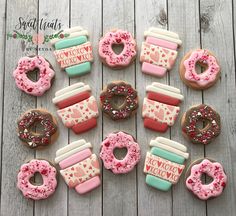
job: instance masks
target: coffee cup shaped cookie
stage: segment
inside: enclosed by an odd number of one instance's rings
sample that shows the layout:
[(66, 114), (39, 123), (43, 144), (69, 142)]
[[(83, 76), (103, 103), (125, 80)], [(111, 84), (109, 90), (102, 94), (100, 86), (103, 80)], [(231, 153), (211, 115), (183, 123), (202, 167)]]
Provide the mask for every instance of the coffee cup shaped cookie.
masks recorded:
[(183, 145), (177, 142), (168, 139), (163, 137), (158, 137), (150, 142), (151, 150), (150, 152), (147, 152), (144, 167), (144, 172), (146, 175), (146, 184), (159, 190), (164, 191), (168, 191), (172, 185), (177, 183), (185, 167), (184, 163), (189, 157), (189, 153), (187, 153), (187, 148)]
[(142, 44), (140, 57), (140, 61), (142, 65), (142, 72), (148, 74), (155, 76), (162, 77), (166, 74), (167, 70), (171, 70), (174, 64), (177, 57), (178, 52), (177, 51), (178, 47), (182, 44), (182, 42), (179, 38), (179, 35), (173, 32), (158, 28), (152, 27), (150, 27), (147, 31), (143, 32), (146, 39)]
[(64, 68), (69, 77), (81, 76), (91, 71), (91, 64), (93, 61), (92, 45), (88, 40), (88, 31), (79, 26), (77, 26), (72, 28), (63, 30), (64, 31), (56, 33), (57, 37), (52, 40), (51, 41), (55, 48), (54, 54), (58, 63), (63, 70)]
[(74, 133), (78, 134), (89, 130), (97, 125), (97, 118), (99, 114), (96, 100), (94, 96), (91, 96), (91, 91), (90, 86), (80, 82), (64, 88), (60, 90), (55, 93), (55, 97), (53, 99), (53, 103), (60, 109), (56, 112), (60, 118), (65, 126), (72, 129)]
[(151, 83), (153, 84), (147, 86), (146, 88), (147, 96), (144, 100), (143, 103), (142, 116), (144, 120), (144, 126), (147, 128), (160, 132), (166, 132), (169, 126), (173, 126), (178, 115), (180, 110), (180, 108), (178, 105), (184, 98), (179, 89), (178, 89), (174, 87), (159, 83), (155, 82)]
[(84, 194), (96, 188), (101, 184), (100, 177), (100, 167), (98, 159), (96, 155), (92, 153), (91, 149), (92, 147), (91, 143), (87, 142), (83, 139), (75, 141), (64, 147), (58, 150), (56, 153), (55, 163), (59, 164), (60, 168), (61, 168), (60, 172), (65, 182), (70, 188), (74, 188), (78, 194)]

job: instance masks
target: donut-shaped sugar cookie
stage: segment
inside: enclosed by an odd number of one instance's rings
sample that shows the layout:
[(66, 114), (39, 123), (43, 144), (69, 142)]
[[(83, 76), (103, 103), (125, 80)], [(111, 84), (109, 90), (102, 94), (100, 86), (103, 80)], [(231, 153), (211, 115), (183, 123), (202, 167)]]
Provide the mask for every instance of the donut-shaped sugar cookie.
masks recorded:
[[(39, 96), (43, 95), (51, 86), (51, 83), (55, 73), (52, 67), (48, 61), (41, 56), (36, 56), (32, 57), (22, 57), (18, 62), (17, 68), (14, 70), (13, 74), (17, 87), (21, 90), (28, 94), (35, 96)], [(34, 82), (28, 78), (27, 73), (31, 72), (36, 70), (40, 71), (39, 72), (39, 76), (38, 80)]]
[(64, 179), (64, 180), (69, 187), (75, 189), (77, 193), (82, 194), (86, 193), (96, 188), (101, 184), (100, 177), (100, 168), (98, 159), (96, 155), (92, 153), (91, 149), (92, 147), (91, 143), (87, 142), (83, 139), (75, 141), (58, 150), (56, 154), (55, 162), (59, 164), (60, 168), (61, 168), (60, 173)]
[[(88, 40), (88, 31), (79, 26), (78, 26), (67, 29), (66, 29), (61, 32), (60, 33), (60, 37), (54, 38), (53, 40), (49, 41), (54, 45), (55, 49), (54, 54), (58, 63), (63, 70), (64, 68), (69, 77), (71, 77), (80, 76), (90, 72), (91, 70), (91, 64), (93, 61), (92, 46), (90, 42)], [(65, 37), (66, 34), (66, 39)]]
[[(213, 109), (209, 106), (204, 104), (200, 104), (202, 105), (195, 106), (191, 108), (185, 113), (184, 114), (181, 121), (182, 131), (185, 137), (187, 137), (192, 143), (201, 144), (206, 144), (210, 143), (213, 139), (219, 135), (221, 130), (220, 115)], [(197, 126), (197, 122), (198, 122), (201, 121), (205, 123), (205, 125), (203, 129), (199, 129)]]
[[(115, 30), (108, 32), (100, 39), (99, 44), (99, 55), (104, 64), (114, 69), (119, 69), (123, 68), (127, 66), (135, 59), (136, 55), (136, 43), (133, 37), (130, 32), (118, 29), (119, 30)], [(111, 46), (115, 45), (122, 45), (122, 43), (124, 47), (120, 54), (116, 54)]]
[[(220, 67), (218, 62), (216, 58), (211, 52), (207, 50), (198, 49), (189, 52), (184, 56), (180, 64), (179, 72), (182, 80), (185, 84), (192, 88), (203, 90), (201, 89), (206, 89), (214, 85), (220, 76)], [(198, 65), (205, 69), (202, 73), (198, 74), (196, 70), (196, 65)]]
[[(132, 136), (128, 134), (121, 131), (120, 132), (114, 133), (109, 134), (103, 141), (101, 145), (100, 157), (103, 161), (104, 166), (105, 168), (110, 170), (115, 174), (122, 174), (130, 172), (139, 161), (141, 157), (141, 153), (140, 148), (138, 144)], [(127, 153), (125, 157), (124, 158), (120, 160), (116, 158), (113, 152), (115, 148), (127, 148)]]
[[(131, 115), (135, 113), (138, 107), (138, 101), (137, 90), (133, 89), (131, 85), (123, 81), (115, 81), (110, 83), (105, 87), (100, 95), (100, 99), (101, 105), (103, 112), (107, 114), (112, 120), (117, 120), (129, 118)], [(122, 105), (120, 106), (119, 106), (112, 101), (113, 97), (117, 97), (115, 96), (122, 96), (124, 97), (124, 101)]]
[[(56, 168), (47, 161), (45, 160), (37, 159), (33, 159), (27, 163), (23, 164), (20, 169), (18, 176), (17, 186), (22, 192), (24, 196), (24, 197), (36, 200), (46, 199), (47, 198), (54, 193), (57, 185), (57, 181), (56, 177), (57, 173)], [(35, 173), (39, 173), (42, 177), (43, 181), (42, 185), (37, 185), (33, 182), (32, 181), (32, 177), (34, 177)]]
[(176, 60), (178, 52), (177, 51), (178, 45), (179, 47), (182, 43), (182, 42), (179, 38), (178, 34), (177, 34), (173, 32), (158, 28), (153, 27), (149, 27), (148, 31), (143, 32), (146, 39), (142, 44), (140, 57), (140, 61), (142, 64), (142, 72), (148, 74), (155, 76), (162, 77), (166, 74), (167, 70), (171, 70)]
[[(207, 199), (216, 197), (221, 195), (227, 183), (227, 177), (221, 164), (217, 162), (211, 161), (207, 159), (202, 159), (192, 163), (188, 169), (187, 174), (186, 172), (187, 177), (186, 182), (186, 187), (196, 196), (200, 199), (203, 200), (207, 200)], [(202, 183), (201, 177), (203, 174), (207, 174), (209, 176), (213, 179), (210, 183), (206, 184)]]
[[(57, 127), (57, 123), (55, 119), (48, 111), (41, 109), (33, 109), (35, 110), (30, 110), (23, 114), (18, 121), (18, 136), (19, 138), (27, 147), (32, 148), (39, 148), (44, 147), (52, 143), (57, 138), (58, 134)], [(34, 132), (32, 128), (36, 123), (40, 125), (43, 129), (39, 132)]]

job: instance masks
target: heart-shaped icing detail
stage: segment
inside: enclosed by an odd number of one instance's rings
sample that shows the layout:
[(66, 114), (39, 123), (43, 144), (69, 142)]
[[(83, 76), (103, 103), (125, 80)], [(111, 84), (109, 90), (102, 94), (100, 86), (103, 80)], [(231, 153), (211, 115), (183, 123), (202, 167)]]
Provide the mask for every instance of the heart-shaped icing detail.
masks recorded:
[(73, 118), (80, 118), (82, 116), (79, 110), (76, 109), (72, 109), (73, 114), (72, 112), (71, 117)]
[(161, 121), (162, 121), (164, 117), (164, 113), (163, 109), (158, 110), (160, 111), (155, 111), (154, 113), (156, 118), (160, 120)]

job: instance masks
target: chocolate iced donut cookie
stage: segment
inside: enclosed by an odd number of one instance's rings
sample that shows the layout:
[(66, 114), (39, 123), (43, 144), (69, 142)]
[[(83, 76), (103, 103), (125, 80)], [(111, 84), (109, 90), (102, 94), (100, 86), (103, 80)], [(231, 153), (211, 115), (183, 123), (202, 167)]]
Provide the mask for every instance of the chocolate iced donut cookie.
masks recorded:
[[(50, 113), (45, 110), (41, 109), (34, 109), (28, 111), (22, 115), (18, 121), (18, 136), (22, 142), (28, 146), (28, 147), (33, 148), (43, 147), (48, 145), (54, 141), (56, 139), (58, 134), (57, 129), (57, 123), (55, 119)], [(35, 132), (31, 129), (38, 123), (40, 126), (40, 132)]]
[[(136, 111), (138, 107), (138, 101), (137, 90), (133, 89), (131, 85), (123, 81), (116, 81), (108, 84), (103, 90), (100, 96), (101, 106), (104, 113), (105, 113), (113, 120), (125, 119), (129, 117), (136, 112)], [(122, 105), (119, 106), (117, 103), (113, 102), (113, 97), (115, 97), (118, 96), (124, 97), (124, 101)]]
[[(200, 104), (202, 105), (195, 106), (191, 108), (186, 112), (184, 114), (181, 121), (182, 131), (185, 137), (186, 137), (193, 143), (207, 144), (211, 142), (213, 138), (217, 137), (220, 133), (221, 129), (220, 116), (216, 111), (209, 106), (204, 104)], [(204, 128), (201, 129), (197, 127), (197, 122), (198, 122), (201, 121), (205, 124)]]

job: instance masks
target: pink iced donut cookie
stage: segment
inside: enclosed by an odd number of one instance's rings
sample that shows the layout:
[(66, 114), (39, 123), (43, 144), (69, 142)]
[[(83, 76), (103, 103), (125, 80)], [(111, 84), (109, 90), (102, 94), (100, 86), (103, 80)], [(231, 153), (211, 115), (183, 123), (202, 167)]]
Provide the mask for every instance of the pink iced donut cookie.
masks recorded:
[[(57, 172), (54, 166), (52, 166), (49, 162), (45, 160), (34, 159), (29, 162), (21, 166), (20, 171), (18, 174), (18, 179), (17, 186), (22, 192), (25, 197), (28, 198), (35, 200), (39, 200), (48, 198), (48, 197), (54, 193), (57, 185), (57, 180), (56, 178)], [(33, 183), (31, 178), (34, 177), (34, 176), (36, 172), (40, 174), (42, 177), (43, 181), (42, 185), (37, 185)]]
[[(109, 134), (103, 141), (101, 145), (100, 157), (103, 161), (104, 165), (106, 169), (110, 169), (114, 174), (121, 174), (130, 172), (139, 161), (141, 157), (141, 153), (140, 148), (138, 144), (132, 136), (128, 134), (121, 131), (120, 132), (114, 133)], [(127, 153), (125, 157), (121, 160), (119, 160), (114, 156), (113, 151), (117, 148), (125, 148), (127, 149)]]
[[(15, 79), (16, 84), (18, 88), (28, 94), (36, 96), (40, 96), (51, 87), (51, 83), (55, 73), (50, 64), (46, 59), (41, 56), (36, 56), (32, 57), (22, 57), (19, 61), (17, 67), (13, 72), (13, 76)], [(38, 70), (39, 72), (39, 77), (37, 81), (35, 82), (29, 79), (27, 75), (30, 72)]]
[[(207, 50), (203, 49), (198, 49), (189, 52), (184, 56), (181, 62), (179, 71), (180, 75), (181, 78), (184, 83), (190, 87), (196, 89), (200, 89), (200, 90), (209, 88), (210, 87), (216, 83), (220, 76), (220, 67), (218, 62), (216, 58), (213, 53)], [(196, 69), (196, 65), (198, 65), (205, 69), (204, 70), (201, 74), (197, 73)]]
[[(105, 64), (112, 68), (117, 69), (123, 68), (127, 66), (135, 59), (136, 55), (136, 43), (130, 32), (122, 30), (115, 30), (106, 33), (99, 43), (99, 54), (104, 64)], [(117, 54), (114, 51), (112, 47), (114, 45), (123, 45), (124, 47), (121, 53)]]
[[(217, 162), (212, 162), (207, 159), (203, 159), (200, 163), (198, 161), (193, 163), (190, 167), (190, 174), (187, 178), (186, 181), (186, 185), (189, 190), (193, 192), (193, 194), (197, 196), (199, 199), (206, 200), (212, 197), (216, 197), (220, 195), (225, 187), (227, 182), (227, 177), (221, 164)], [(211, 183), (207, 184), (203, 184), (201, 180), (201, 177), (204, 173), (211, 177), (213, 180)]]

